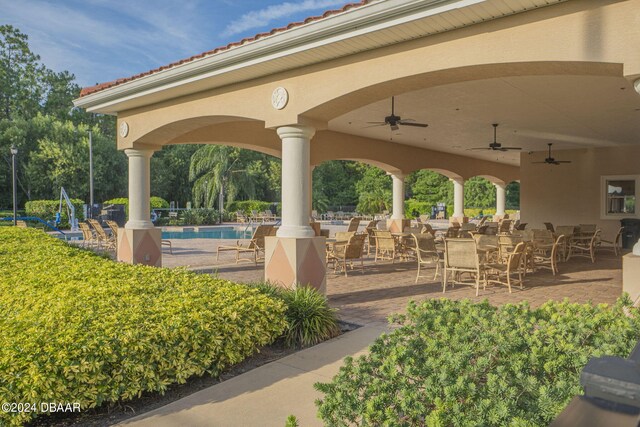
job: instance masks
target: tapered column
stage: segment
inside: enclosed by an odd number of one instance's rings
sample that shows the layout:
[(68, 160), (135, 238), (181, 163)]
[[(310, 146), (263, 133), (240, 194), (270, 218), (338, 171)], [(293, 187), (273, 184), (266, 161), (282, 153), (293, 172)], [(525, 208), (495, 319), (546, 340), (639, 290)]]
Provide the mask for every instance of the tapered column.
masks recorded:
[(454, 212), (452, 218), (462, 223), (465, 217), (464, 214), (464, 180), (461, 178), (450, 179), (452, 180), (454, 187)]
[(309, 192), (310, 172), (310, 140), (316, 131), (312, 128), (303, 126), (288, 126), (278, 128), (277, 132), (282, 141), (282, 224), (277, 233), (277, 237), (314, 237), (313, 229), (309, 226), (310, 200)]
[(118, 231), (117, 260), (134, 264), (142, 264), (160, 266), (162, 257), (161, 246), (161, 230), (155, 228), (150, 219), (150, 159), (153, 154), (153, 150), (128, 149), (124, 150), (129, 160), (129, 219), (124, 228)]
[(390, 174), (392, 178), (393, 204), (392, 214), (391, 219), (404, 219), (404, 175), (398, 174)]
[(495, 183), (494, 185), (496, 189), (496, 213), (494, 216), (494, 221), (501, 219), (505, 216), (506, 198), (506, 184)]
[(315, 233), (308, 222), (311, 211), (311, 188), (310, 141), (315, 132), (313, 128), (302, 126), (287, 126), (278, 128), (277, 132), (282, 141), (282, 224), (274, 237), (265, 237), (265, 280), (288, 287), (294, 287), (302, 285), (309, 285), (324, 293), (326, 289), (325, 237), (315, 237)]

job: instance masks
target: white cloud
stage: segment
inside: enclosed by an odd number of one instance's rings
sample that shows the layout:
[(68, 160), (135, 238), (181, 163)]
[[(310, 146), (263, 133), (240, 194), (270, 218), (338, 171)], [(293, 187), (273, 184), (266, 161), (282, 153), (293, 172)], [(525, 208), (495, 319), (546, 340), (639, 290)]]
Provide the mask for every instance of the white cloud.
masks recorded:
[(263, 9), (249, 12), (229, 24), (222, 33), (226, 36), (239, 34), (248, 30), (266, 26), (273, 21), (302, 12), (308, 11), (328, 9), (346, 4), (346, 0), (303, 0), (305, 1), (295, 3), (289, 2), (273, 5)]

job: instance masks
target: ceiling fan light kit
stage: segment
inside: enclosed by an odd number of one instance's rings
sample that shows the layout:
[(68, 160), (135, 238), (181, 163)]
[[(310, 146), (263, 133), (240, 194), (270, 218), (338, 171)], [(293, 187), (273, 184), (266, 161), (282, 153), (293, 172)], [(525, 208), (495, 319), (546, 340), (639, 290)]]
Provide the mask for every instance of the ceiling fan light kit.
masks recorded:
[(502, 151), (517, 150), (521, 150), (521, 147), (503, 147), (502, 144), (497, 142), (497, 127), (500, 125), (497, 123), (493, 123), (492, 125), (494, 129), (494, 138), (492, 143), (490, 143), (488, 147), (482, 147), (470, 148), (467, 150), (485, 150)]
[(391, 114), (385, 117), (383, 122), (366, 122), (373, 126), (366, 126), (369, 127), (384, 126), (389, 125), (391, 130), (394, 131), (398, 130), (400, 125), (405, 126), (410, 126), (423, 128), (428, 127), (428, 124), (415, 122), (413, 119), (403, 119), (399, 116), (395, 116), (395, 106), (394, 97), (392, 97), (392, 103)]
[(545, 161), (541, 161), (533, 162), (531, 163), (538, 164), (546, 164), (559, 165), (563, 163), (571, 163), (571, 161), (563, 160), (557, 160), (551, 156), (551, 149), (552, 143), (548, 143), (548, 157), (543, 160)]

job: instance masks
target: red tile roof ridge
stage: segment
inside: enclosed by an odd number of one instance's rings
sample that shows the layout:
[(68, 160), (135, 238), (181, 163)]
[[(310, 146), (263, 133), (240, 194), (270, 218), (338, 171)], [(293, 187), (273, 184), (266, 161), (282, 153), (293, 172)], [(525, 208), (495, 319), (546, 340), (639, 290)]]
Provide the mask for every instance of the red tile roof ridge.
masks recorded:
[(353, 3), (348, 3), (339, 9), (329, 10), (320, 15), (309, 17), (301, 21), (291, 23), (283, 27), (275, 28), (267, 32), (259, 33), (252, 37), (242, 39), (241, 41), (233, 42), (223, 46), (159, 67), (154, 69), (125, 78), (121, 78), (108, 82), (106, 82), (83, 88), (80, 93), (80, 97), (95, 93), (121, 84), (131, 81), (199, 59), (249, 43), (275, 34), (284, 32), (293, 28), (324, 19), (370, 3), (377, 0), (363, 0)]

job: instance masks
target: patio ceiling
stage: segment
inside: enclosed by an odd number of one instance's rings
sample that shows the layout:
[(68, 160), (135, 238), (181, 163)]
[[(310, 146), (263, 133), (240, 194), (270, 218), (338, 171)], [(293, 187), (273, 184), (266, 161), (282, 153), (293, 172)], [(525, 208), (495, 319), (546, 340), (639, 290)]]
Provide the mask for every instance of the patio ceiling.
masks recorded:
[(547, 142), (552, 142), (555, 150), (640, 144), (640, 96), (625, 78), (594, 76), (524, 76), (491, 79), (452, 84), (395, 95), (395, 115), (430, 124), (427, 128), (402, 126), (395, 132), (388, 126), (372, 127), (366, 122), (381, 121), (390, 114), (391, 100), (386, 99), (349, 112), (329, 122), (329, 129), (336, 131), (481, 159), (514, 165), (520, 165), (520, 151), (501, 152), (488, 150), (468, 151), (469, 148), (487, 146), (493, 139), (492, 123), (499, 123), (496, 140), (504, 146), (522, 147), (522, 153), (547, 150)]

